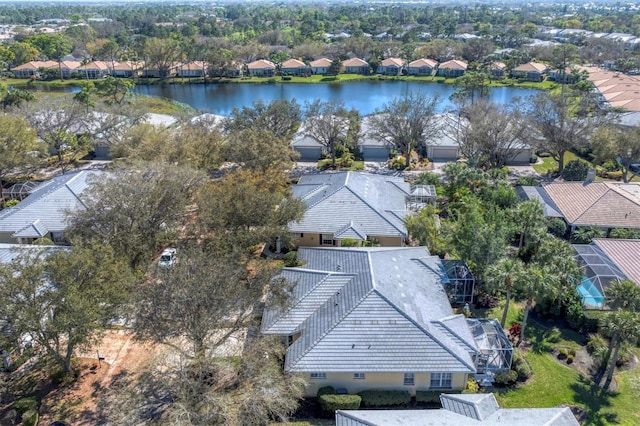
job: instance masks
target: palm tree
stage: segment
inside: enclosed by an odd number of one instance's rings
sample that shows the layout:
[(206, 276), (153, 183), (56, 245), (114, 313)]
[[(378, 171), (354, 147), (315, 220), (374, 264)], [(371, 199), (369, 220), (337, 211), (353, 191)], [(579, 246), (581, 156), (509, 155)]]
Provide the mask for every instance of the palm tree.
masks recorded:
[[(636, 343), (640, 337), (640, 316), (634, 312), (619, 309), (619, 310), (612, 312), (606, 316), (602, 324), (603, 331), (609, 334), (610, 338), (608, 354), (611, 354), (608, 373), (604, 388), (608, 389), (613, 378), (614, 371), (618, 360), (619, 351), (622, 345), (626, 343)], [(608, 360), (608, 355), (603, 362), (604, 366)]]
[(577, 263), (574, 257), (575, 252), (570, 244), (565, 241), (555, 237), (547, 237), (542, 239), (533, 260), (540, 266), (554, 272), (552, 276), (556, 287), (555, 291), (555, 295), (557, 303), (557, 313), (560, 314), (563, 299), (569, 290), (574, 291), (577, 286), (581, 281), (583, 274), (582, 268)]
[(607, 302), (610, 307), (616, 309), (622, 309), (640, 313), (640, 288), (633, 282), (629, 280), (614, 281), (606, 291)]
[(528, 320), (529, 313), (535, 306), (538, 301), (547, 297), (554, 292), (553, 281), (553, 274), (547, 269), (535, 264), (532, 264), (523, 269), (518, 279), (513, 282), (517, 285), (515, 289), (516, 294), (520, 300), (524, 301), (524, 312), (519, 341), (520, 344), (524, 339), (525, 328)]
[(514, 281), (521, 278), (524, 265), (519, 259), (505, 257), (489, 267), (486, 274), (488, 284), (494, 286), (504, 292), (506, 298), (505, 305), (501, 321), (501, 326), (504, 327), (505, 325), (511, 299)]
[(529, 200), (523, 202), (518, 205), (516, 212), (518, 220), (520, 235), (519, 244), (518, 248), (520, 249), (535, 235), (541, 234), (546, 228), (546, 219), (543, 204), (537, 200)]

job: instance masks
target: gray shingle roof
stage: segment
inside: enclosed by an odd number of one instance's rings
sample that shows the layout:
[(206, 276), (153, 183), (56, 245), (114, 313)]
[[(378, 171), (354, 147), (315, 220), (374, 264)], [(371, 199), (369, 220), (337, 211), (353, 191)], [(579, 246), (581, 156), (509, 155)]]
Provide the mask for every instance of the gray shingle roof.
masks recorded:
[[(285, 269), (288, 279), (303, 286), (299, 291), (295, 291), (293, 307), (290, 313), (279, 316), (267, 309), (263, 321), (263, 332), (288, 334), (299, 323), (297, 329), (302, 335), (289, 347), (284, 368), (292, 372), (407, 372), (475, 372), (470, 353), (475, 352), (474, 340), (465, 321), (454, 316), (447, 296), (441, 284), (439, 258), (430, 255), (426, 248), (397, 248), (300, 248), (298, 258), (306, 261), (305, 267)], [(304, 321), (299, 322), (304, 315), (309, 315)], [(324, 276), (318, 271), (326, 271)], [(314, 309), (323, 300), (322, 305)]]
[(546, 217), (551, 217), (564, 218), (564, 217), (554, 202), (544, 189), (543, 187), (527, 186), (517, 186), (516, 191), (522, 200), (539, 200), (543, 204)]
[(69, 247), (57, 246), (28, 245), (20, 244), (14, 244), (0, 243), (0, 264), (6, 264), (11, 262), (18, 257), (22, 255), (34, 255), (41, 252), (46, 252), (50, 253), (59, 250), (69, 250)]
[(402, 219), (407, 213), (406, 202), (411, 186), (401, 178), (354, 172), (341, 172), (303, 176), (294, 188), (293, 194), (305, 202), (307, 209), (302, 220), (290, 223), (289, 227), (292, 232), (309, 232), (335, 234), (352, 224), (358, 232), (365, 235), (406, 237), (407, 232)]
[(455, 395), (441, 394), (443, 409), (435, 410), (378, 410), (336, 411), (336, 426), (430, 426), (434, 425), (443, 426), (477, 425), (494, 426), (502, 425), (517, 426), (579, 426), (578, 422), (568, 407), (544, 408), (516, 408), (504, 409), (499, 407), (493, 394), (469, 394)]
[(97, 175), (103, 172), (90, 171), (82, 171), (56, 177), (43, 183), (26, 198), (16, 206), (0, 211), (0, 233), (9, 233), (13, 234), (18, 232), (31, 233), (35, 236), (38, 232), (53, 231), (63, 231), (67, 228), (65, 211), (85, 208), (80, 197), (89, 184), (87, 178), (92, 175)]

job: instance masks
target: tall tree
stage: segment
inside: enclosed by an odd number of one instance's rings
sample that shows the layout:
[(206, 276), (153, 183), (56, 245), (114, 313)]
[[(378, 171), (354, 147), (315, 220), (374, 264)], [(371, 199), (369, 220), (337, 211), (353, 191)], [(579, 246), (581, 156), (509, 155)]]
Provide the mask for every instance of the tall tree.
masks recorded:
[(112, 248), (107, 245), (75, 245), (71, 250), (58, 250), (45, 257), (42, 253), (26, 252), (12, 263), (0, 266), (0, 312), (3, 318), (9, 318), (14, 331), (21, 334), (29, 333), (38, 345), (42, 345), (65, 372), (72, 372), (72, 357), (76, 349), (92, 343), (106, 324), (115, 317), (119, 307), (128, 300), (129, 291), (133, 278), (125, 261), (117, 256)]
[(520, 260), (515, 258), (504, 257), (489, 267), (486, 274), (488, 283), (499, 291), (505, 293), (505, 305), (500, 324), (504, 327), (506, 322), (512, 294), (514, 286), (514, 282), (522, 278), (522, 276), (524, 265)]
[(190, 169), (175, 166), (169, 167), (159, 164), (135, 164), (129, 167), (122, 166), (94, 180), (83, 198), (85, 209), (73, 213), (69, 218), (70, 227), (68, 233), (73, 241), (95, 239), (114, 248), (118, 253), (126, 258), (133, 269), (144, 268), (158, 249), (169, 242), (175, 241), (187, 217), (187, 210), (194, 189), (202, 183), (204, 177)]
[(116, 78), (108, 75), (106, 78), (99, 80), (94, 84), (98, 94), (104, 97), (104, 102), (109, 105), (112, 104), (122, 105), (128, 97), (135, 86), (135, 84), (132, 80), (121, 78)]
[(640, 159), (640, 128), (636, 127), (630, 128), (625, 128), (610, 126), (605, 126), (597, 129), (590, 142), (597, 161), (603, 163), (607, 161), (616, 161), (622, 169), (622, 179), (626, 183), (633, 179), (634, 175), (631, 173), (630, 166)]
[[(609, 343), (608, 354), (610, 353), (610, 361), (607, 376), (604, 387), (608, 389), (613, 379), (613, 375), (618, 361), (619, 353), (621, 346), (626, 343), (636, 344), (640, 336), (640, 316), (634, 312), (622, 310), (618, 310), (608, 314), (604, 319), (602, 323), (603, 331), (609, 335), (610, 342)], [(603, 362), (606, 365), (609, 360), (608, 356)]]
[(222, 126), (226, 132), (234, 132), (242, 130), (268, 130), (275, 136), (286, 140), (290, 140), (300, 124), (302, 114), (300, 105), (294, 100), (290, 100), (273, 100), (267, 104), (260, 100), (254, 101), (251, 107), (245, 106), (241, 108), (233, 108), (231, 115), (223, 121)]
[(571, 149), (583, 146), (590, 136), (594, 128), (604, 124), (609, 120), (605, 113), (592, 103), (591, 95), (578, 98), (561, 94), (554, 94), (542, 92), (531, 97), (530, 102), (529, 114), (534, 128), (540, 135), (542, 139), (540, 148), (550, 153), (553, 158), (558, 162), (560, 176), (564, 167), (564, 154)]
[(397, 150), (405, 156), (405, 166), (409, 167), (411, 159), (411, 152), (419, 147), (431, 138), (437, 137), (441, 130), (441, 121), (437, 118), (436, 113), (438, 102), (438, 96), (431, 98), (422, 93), (412, 93), (400, 98), (395, 98), (383, 106), (382, 110), (377, 110), (370, 120), (371, 130), (371, 136), (386, 143)]
[(262, 130), (256, 128), (241, 131), (230, 135), (230, 140), (227, 144), (227, 160), (238, 164), (245, 168), (249, 168), (259, 170), (266, 171), (270, 169), (290, 170), (294, 164), (294, 160), (298, 157), (298, 153), (292, 149), (288, 140), (274, 135), (269, 130)]
[(157, 68), (160, 78), (163, 79), (167, 78), (171, 69), (182, 57), (183, 52), (182, 51), (179, 40), (173, 38), (163, 39), (153, 37), (146, 40), (144, 51), (147, 60), (146, 69)]
[(305, 108), (305, 120), (302, 126), (305, 134), (327, 149), (329, 150), (332, 160), (332, 164), (335, 168), (336, 152), (336, 147), (346, 139), (347, 133), (349, 127), (348, 114), (343, 101), (334, 100), (332, 101), (323, 101), (317, 99), (312, 102), (307, 104)]
[(537, 302), (546, 298), (554, 292), (552, 280), (552, 272), (535, 264), (530, 264), (525, 268), (520, 276), (521, 278), (514, 282), (518, 284), (514, 292), (519, 301), (524, 301), (524, 312), (521, 330), (519, 338), (519, 344), (524, 341), (525, 330), (531, 310), (534, 308)]
[(544, 234), (546, 230), (547, 222), (544, 210), (544, 207), (540, 201), (536, 200), (529, 200), (519, 204), (514, 214), (517, 218), (515, 222), (520, 235), (518, 247), (521, 250), (527, 243), (531, 243), (535, 236)]
[(640, 313), (640, 288), (633, 282), (629, 280), (622, 280), (620, 281), (616, 281), (610, 285), (606, 292), (608, 306), (614, 309), (622, 309)]
[(6, 114), (0, 116), (0, 202), (4, 200), (3, 183), (5, 176), (11, 171), (28, 167), (35, 165), (39, 160), (43, 150), (41, 145), (37, 140), (37, 135), (35, 131), (29, 127), (27, 122), (24, 118)]

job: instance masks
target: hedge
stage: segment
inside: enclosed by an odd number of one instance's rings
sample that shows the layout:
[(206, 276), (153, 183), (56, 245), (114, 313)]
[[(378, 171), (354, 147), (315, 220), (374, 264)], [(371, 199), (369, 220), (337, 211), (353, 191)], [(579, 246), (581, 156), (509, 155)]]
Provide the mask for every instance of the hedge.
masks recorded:
[(358, 395), (338, 395), (326, 394), (319, 397), (319, 402), (321, 407), (323, 411), (328, 412), (334, 412), (338, 410), (355, 410), (359, 409), (361, 402), (361, 397)]
[(399, 405), (405, 405), (409, 404), (411, 400), (411, 396), (409, 392), (404, 390), (368, 390), (358, 393), (362, 398), (363, 405), (376, 407), (380, 406)]
[(317, 396), (318, 398), (322, 396), (323, 395), (335, 395), (336, 393), (336, 389), (332, 386), (322, 386), (317, 392)]

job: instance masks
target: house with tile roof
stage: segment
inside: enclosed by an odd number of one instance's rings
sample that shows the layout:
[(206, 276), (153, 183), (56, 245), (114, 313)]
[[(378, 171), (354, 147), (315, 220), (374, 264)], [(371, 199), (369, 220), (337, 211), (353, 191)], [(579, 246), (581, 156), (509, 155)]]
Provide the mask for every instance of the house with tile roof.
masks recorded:
[(42, 70), (49, 69), (53, 69), (58, 70), (58, 61), (32, 61), (27, 63), (17, 66), (11, 69), (11, 70), (16, 78), (28, 78), (34, 76), (39, 76)]
[(501, 78), (505, 76), (505, 72), (507, 68), (506, 64), (502, 62), (497, 61), (493, 61), (489, 66), (489, 71), (492, 77), (497, 78)]
[(103, 173), (95, 171), (80, 171), (59, 176), (44, 182), (16, 206), (0, 211), (0, 243), (14, 243), (29, 244), (36, 239), (45, 237), (60, 243), (65, 242), (64, 233), (68, 226), (67, 217), (67, 212), (85, 208), (82, 198), (84, 192), (90, 184), (90, 177)]
[(351, 74), (357, 74), (370, 75), (370, 65), (365, 61), (359, 58), (353, 58), (343, 61), (344, 73)]
[(325, 75), (329, 72), (329, 68), (331, 67), (332, 61), (327, 58), (321, 58), (310, 62), (310, 68), (312, 74)]
[(528, 62), (512, 69), (511, 76), (515, 78), (520, 78), (524, 79), (528, 81), (534, 81), (539, 82), (543, 80), (545, 74), (548, 70), (547, 65), (541, 63), (533, 62)]
[(593, 239), (592, 244), (576, 244), (572, 245), (576, 253), (575, 258), (579, 265), (583, 268), (584, 274), (581, 283), (576, 287), (585, 307), (592, 309), (603, 309), (607, 308), (608, 289), (613, 283), (624, 280), (630, 280), (640, 287), (640, 240), (624, 239), (598, 239)]
[(117, 62), (112, 64), (111, 69), (111, 75), (115, 77), (128, 78), (132, 77), (136, 77), (140, 75), (144, 65), (143, 63), (134, 61), (125, 61), (123, 62)]
[(401, 178), (360, 172), (340, 172), (338, 173), (326, 173), (302, 176), (299, 181), (293, 188), (293, 194), (305, 202), (306, 210), (301, 221), (289, 223), (289, 229), (298, 239), (298, 246), (340, 246), (343, 239), (363, 241), (376, 241), (383, 246), (402, 246), (408, 235), (403, 219), (411, 212), (407, 205), (411, 190), (410, 185)]
[(436, 68), (438, 63), (432, 59), (421, 58), (410, 62), (407, 66), (407, 75), (427, 76), (431, 76)]
[(193, 61), (180, 65), (177, 70), (177, 77), (192, 78), (197, 77), (201, 78), (206, 76), (209, 65), (207, 62), (201, 61)]
[[(285, 372), (304, 374), (310, 380), (304, 394), (314, 397), (320, 387), (330, 385), (352, 394), (369, 389), (406, 390), (413, 394), (418, 390), (432, 390), (463, 389), (470, 374), (476, 374), (476, 378), (490, 370), (509, 369), (511, 361), (511, 352), (494, 351), (485, 357), (479, 348), (482, 342), (488, 341), (482, 327), (472, 329), (464, 316), (454, 314), (443, 284), (445, 278), (440, 257), (430, 255), (426, 247), (332, 248), (303, 247), (298, 250), (298, 259), (304, 261), (304, 267), (284, 268), (283, 277), (293, 284), (291, 305), (284, 310), (273, 307), (268, 303), (262, 318), (261, 333), (268, 335), (278, 335), (289, 342), (284, 364)], [(511, 347), (499, 324), (496, 331), (503, 334), (498, 344)]]
[(405, 68), (406, 62), (399, 58), (387, 58), (382, 61), (379, 65), (376, 71), (377, 74), (386, 75), (396, 75), (394, 76), (400, 75)]
[(554, 182), (543, 187), (544, 191), (571, 228), (590, 226), (607, 229), (620, 228), (640, 229), (640, 184), (634, 183), (590, 182)]
[(260, 59), (250, 63), (247, 66), (248, 71), (251, 76), (264, 77), (270, 77), (275, 75), (276, 70), (276, 66), (273, 62), (264, 59)]
[(105, 62), (101, 61), (95, 61), (82, 65), (82, 64), (77, 68), (76, 68), (75, 72), (79, 78), (90, 79), (99, 79), (104, 77), (110, 74), (111, 70), (109, 65)]
[(308, 75), (310, 74), (310, 68), (303, 62), (299, 60), (295, 59), (289, 59), (281, 64), (281, 73), (284, 75), (293, 75), (297, 76)]
[(336, 426), (429, 426), (433, 425), (444, 426), (474, 425), (483, 426), (496, 426), (500, 425), (519, 426), (577, 426), (580, 425), (569, 407), (539, 408), (501, 408), (497, 402), (493, 393), (487, 394), (441, 394), (440, 398), (443, 409), (433, 410), (341, 410), (336, 412)]
[(443, 76), (449, 78), (455, 78), (463, 75), (466, 71), (468, 66), (467, 62), (459, 60), (455, 59), (439, 64), (436, 75)]

